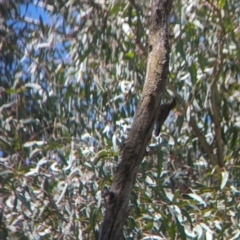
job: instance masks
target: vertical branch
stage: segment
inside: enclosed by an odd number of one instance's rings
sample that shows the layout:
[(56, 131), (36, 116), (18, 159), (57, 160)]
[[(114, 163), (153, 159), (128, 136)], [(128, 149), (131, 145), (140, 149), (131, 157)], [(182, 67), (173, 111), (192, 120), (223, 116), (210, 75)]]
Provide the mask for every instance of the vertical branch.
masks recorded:
[(222, 143), (221, 126), (219, 112), (216, 101), (216, 97), (217, 87), (216, 85), (219, 78), (220, 78), (221, 72), (223, 68), (223, 53), (224, 43), (222, 39), (220, 46), (219, 45), (220, 51), (220, 62), (215, 64), (212, 76), (213, 76), (213, 79), (211, 85), (211, 94), (210, 99), (211, 107), (211, 111), (213, 119), (214, 126), (215, 132), (215, 138), (217, 151), (218, 163), (221, 168), (224, 167), (224, 162), (223, 147)]
[(149, 37), (149, 52), (146, 77), (141, 100), (140, 101), (130, 130), (127, 138), (121, 150), (120, 157), (120, 162), (117, 168), (112, 185), (110, 190), (100, 237), (100, 240), (111, 240), (115, 239), (118, 240), (122, 238), (122, 229), (128, 214), (128, 204), (133, 186), (139, 166), (146, 153), (146, 148), (151, 138), (153, 129), (156, 119), (162, 97), (165, 90), (165, 83), (167, 78), (169, 58), (168, 27), (169, 16), (172, 4), (172, 0), (155, 0), (152, 4), (151, 23)]
[(210, 97), (211, 104), (211, 108), (213, 119), (215, 131), (215, 135), (217, 151), (218, 162), (220, 167), (224, 167), (224, 159), (223, 152), (222, 139), (221, 130), (220, 119), (216, 102), (216, 92), (214, 91), (218, 91), (216, 89), (216, 87), (214, 83), (211, 88), (211, 99)]

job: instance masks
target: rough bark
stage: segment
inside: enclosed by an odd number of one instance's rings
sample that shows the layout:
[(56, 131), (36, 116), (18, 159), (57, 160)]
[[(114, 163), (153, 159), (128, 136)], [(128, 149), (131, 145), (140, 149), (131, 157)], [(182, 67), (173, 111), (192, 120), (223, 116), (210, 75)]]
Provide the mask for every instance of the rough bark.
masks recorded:
[[(152, 4), (151, 23), (149, 37), (149, 51), (146, 77), (141, 99), (138, 106), (131, 129), (130, 130), (127, 138), (121, 149), (120, 162), (117, 168), (112, 185), (110, 190), (100, 237), (99, 240), (118, 240), (122, 238), (122, 234), (123, 226), (127, 217), (128, 211), (128, 204), (133, 186), (139, 166), (145, 155), (147, 146), (151, 138), (154, 125), (157, 119), (161, 121), (161, 117), (158, 116), (160, 111), (160, 104), (165, 88), (168, 71), (169, 59), (168, 26), (169, 16), (172, 4), (172, 1), (168, 0), (154, 0)], [(162, 115), (163, 119), (167, 117)]]

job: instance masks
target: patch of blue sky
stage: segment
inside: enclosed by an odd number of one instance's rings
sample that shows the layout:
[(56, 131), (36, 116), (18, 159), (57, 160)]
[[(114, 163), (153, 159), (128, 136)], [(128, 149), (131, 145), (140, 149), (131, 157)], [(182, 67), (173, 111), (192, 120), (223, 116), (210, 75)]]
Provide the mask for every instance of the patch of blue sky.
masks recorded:
[[(48, 28), (53, 27), (60, 32), (65, 31), (65, 23), (63, 17), (59, 14), (51, 14), (51, 11), (49, 11), (47, 5), (40, 1), (34, 1), (36, 2), (25, 4), (21, 4), (19, 8), (19, 14), (22, 20), (12, 19), (8, 20), (8, 24), (14, 25), (14, 29), (17, 35), (21, 30), (26, 28), (34, 30), (35, 26), (40, 24), (40, 18), (43, 25)], [(52, 61), (56, 64), (64, 63), (69, 64), (73, 63), (68, 54), (67, 50), (70, 46), (70, 42), (61, 40), (56, 37), (54, 45), (54, 49), (50, 50), (53, 54), (53, 58), (54, 59), (45, 59), (51, 61)], [(28, 58), (26, 53), (25, 56), (21, 59), (22, 65), (22, 70), (23, 68), (25, 73), (31, 63), (32, 65), (32, 59)], [(42, 42), (37, 45), (35, 51), (35, 57), (41, 53), (41, 48), (45, 48), (47, 53), (46, 45), (42, 46), (43, 44), (47, 44), (43, 38)], [(19, 47), (23, 47), (27, 49), (26, 43), (18, 43)], [(46, 58), (51, 55), (46, 54)], [(47, 42), (50, 39), (46, 39)], [(29, 72), (27, 75), (31, 73)], [(25, 75), (24, 79), (26, 79)], [(52, 9), (53, 11), (53, 6)]]
[(45, 8), (42, 7), (32, 3), (27, 3), (29, 4), (21, 4), (20, 9), (20, 16), (23, 17), (27, 17), (32, 18), (37, 21), (41, 18), (42, 18), (45, 25), (51, 26), (53, 21), (53, 19), (52, 17)]
[[(47, 9), (47, 7), (42, 4), (39, 3), (39, 1), (35, 1), (35, 4), (22, 4), (20, 7), (20, 16), (22, 17), (28, 22), (29, 19), (32, 19), (32, 22), (35, 23), (39, 24), (41, 18), (43, 26), (52, 27), (54, 24), (54, 28), (58, 31), (64, 33), (62, 34), (66, 34), (66, 32), (70, 31), (68, 26), (65, 26), (65, 22), (61, 14), (51, 14)], [(67, 61), (66, 62), (71, 64), (71, 60), (68, 56), (67, 59), (66, 58), (67, 54), (65, 50), (65, 48), (69, 47), (70, 43), (67, 41), (62, 42), (61, 40), (59, 43), (57, 37), (56, 39), (56, 43), (54, 47), (57, 51), (54, 53), (58, 53), (54, 56), (61, 59), (55, 59), (56, 63), (60, 63), (64, 58), (64, 62)], [(19, 27), (22, 26), (22, 29), (25, 25), (24, 23), (19, 22)]]
[(75, 10), (73, 11), (72, 12), (72, 16), (74, 17), (77, 24), (81, 24), (81, 14), (79, 14), (79, 11)]

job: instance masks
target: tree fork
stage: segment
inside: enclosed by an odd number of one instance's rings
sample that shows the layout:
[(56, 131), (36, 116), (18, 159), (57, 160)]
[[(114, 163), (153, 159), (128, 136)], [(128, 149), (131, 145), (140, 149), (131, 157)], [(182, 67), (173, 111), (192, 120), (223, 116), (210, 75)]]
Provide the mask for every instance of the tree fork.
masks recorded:
[[(169, 16), (172, 5), (172, 0), (153, 0), (151, 15), (151, 23), (149, 37), (149, 51), (146, 77), (141, 99), (138, 106), (132, 125), (127, 138), (121, 150), (120, 159), (110, 190), (103, 223), (99, 240), (117, 240), (122, 239), (123, 233), (122, 235), (123, 228), (128, 212), (128, 204), (133, 186), (139, 166), (145, 155), (147, 145), (148, 145), (152, 135), (153, 128), (157, 119), (161, 121), (161, 114), (159, 117), (161, 99), (165, 91), (166, 79), (167, 79), (169, 60), (169, 41), (168, 26)], [(163, 114), (162, 118), (167, 118)]]

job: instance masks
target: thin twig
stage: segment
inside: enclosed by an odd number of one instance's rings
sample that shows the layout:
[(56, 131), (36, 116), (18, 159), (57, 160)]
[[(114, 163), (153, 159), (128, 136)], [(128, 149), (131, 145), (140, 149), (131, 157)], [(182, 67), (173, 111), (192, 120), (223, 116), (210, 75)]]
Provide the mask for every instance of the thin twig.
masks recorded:
[(205, 138), (200, 131), (197, 126), (195, 119), (192, 117), (190, 117), (190, 121), (189, 122), (195, 134), (198, 138), (201, 144), (208, 156), (212, 165), (215, 166), (219, 165), (218, 164), (218, 162), (214, 155), (213, 151), (211, 147), (207, 142)]

